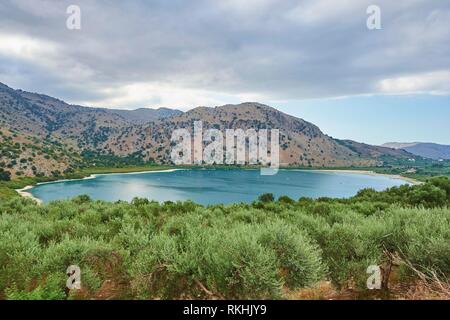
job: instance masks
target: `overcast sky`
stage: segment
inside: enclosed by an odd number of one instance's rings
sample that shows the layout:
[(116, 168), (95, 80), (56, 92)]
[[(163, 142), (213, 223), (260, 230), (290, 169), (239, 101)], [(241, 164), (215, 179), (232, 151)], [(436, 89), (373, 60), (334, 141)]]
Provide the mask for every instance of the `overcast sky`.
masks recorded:
[[(12, 87), (49, 94), (69, 102), (90, 106), (130, 109), (140, 107), (174, 107), (186, 110), (200, 105), (211, 106), (248, 101), (265, 103), (320, 125), (324, 132), (339, 138), (350, 138), (372, 143), (380, 143), (392, 140), (426, 140), (450, 144), (450, 115), (450, 0), (305, 0), (301, 1), (257, 0), (191, 0), (131, 1), (0, 0), (0, 81)], [(366, 7), (376, 3), (381, 9), (382, 30), (368, 30)], [(67, 6), (75, 4), (81, 8), (81, 30), (70, 30), (66, 28)], [(427, 115), (427, 125), (404, 132), (420, 115)], [(351, 117), (359, 113), (359, 120)]]

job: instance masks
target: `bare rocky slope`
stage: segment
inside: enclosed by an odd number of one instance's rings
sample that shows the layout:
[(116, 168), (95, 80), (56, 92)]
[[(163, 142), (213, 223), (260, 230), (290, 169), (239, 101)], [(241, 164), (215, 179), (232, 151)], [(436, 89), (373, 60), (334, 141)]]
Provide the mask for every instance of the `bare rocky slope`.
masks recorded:
[(170, 163), (170, 138), (174, 129), (186, 128), (192, 131), (194, 121), (202, 120), (204, 128), (229, 129), (280, 129), (280, 162), (284, 165), (320, 167), (353, 166), (373, 166), (382, 164), (384, 157), (408, 158), (413, 156), (406, 151), (369, 145), (347, 140), (338, 140), (326, 135), (316, 126), (302, 119), (291, 116), (266, 105), (255, 103), (245, 103), (237, 105), (227, 105), (213, 108), (199, 107), (184, 113), (178, 110), (164, 109), (141, 109), (130, 111), (92, 108), (68, 104), (62, 101), (45, 95), (16, 90), (0, 83), (0, 166), (11, 172), (13, 177), (20, 175), (53, 175), (73, 170), (84, 162), (87, 153), (92, 157), (126, 157), (164, 164)]

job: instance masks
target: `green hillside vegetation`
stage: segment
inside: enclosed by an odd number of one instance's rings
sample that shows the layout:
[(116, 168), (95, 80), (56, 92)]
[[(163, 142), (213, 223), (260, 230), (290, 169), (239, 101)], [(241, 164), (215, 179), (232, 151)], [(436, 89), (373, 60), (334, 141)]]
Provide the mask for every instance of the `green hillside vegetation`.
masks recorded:
[[(413, 162), (408, 160), (390, 159), (384, 159), (384, 163), (382, 167), (372, 168), (367, 168), (368, 170), (372, 170), (378, 173), (394, 174), (401, 175), (405, 177), (412, 178), (418, 180), (425, 181), (431, 177), (444, 176), (450, 177), (450, 160), (444, 160), (440, 161), (428, 159), (422, 159), (418, 158)], [(408, 171), (413, 170), (413, 173)]]
[[(450, 270), (450, 178), (432, 178), (424, 185), (395, 187), (383, 192), (366, 189), (349, 199), (322, 198), (315, 200), (307, 198), (296, 200), (284, 196), (275, 201), (271, 195), (264, 195), (252, 204), (201, 206), (188, 201), (161, 204), (143, 199), (134, 199), (131, 203), (94, 201), (85, 196), (40, 206), (28, 199), (0, 196), (0, 299), (77, 299), (105, 298), (132, 299), (229, 298), (233, 299), (288, 298), (294, 293), (313, 288), (323, 281), (330, 281), (337, 291), (351, 287), (365, 297), (375, 294), (365, 289), (368, 265), (379, 265), (391, 272), (391, 282), (383, 284), (390, 288), (398, 282), (407, 287), (413, 286), (419, 275), (437, 279), (446, 285)], [(82, 290), (78, 292), (64, 290), (67, 277), (65, 271), (69, 265), (78, 265), (81, 269)]]

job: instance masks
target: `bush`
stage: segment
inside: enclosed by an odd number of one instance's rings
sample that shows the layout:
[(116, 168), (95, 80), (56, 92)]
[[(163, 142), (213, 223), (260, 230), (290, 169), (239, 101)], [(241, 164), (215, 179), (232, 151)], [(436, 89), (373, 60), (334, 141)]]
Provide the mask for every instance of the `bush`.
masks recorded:
[(393, 235), (385, 240), (389, 242), (390, 250), (398, 253), (405, 259), (409, 261), (423, 272), (437, 271), (439, 274), (450, 275), (450, 216), (448, 210), (444, 209), (435, 209), (431, 210), (417, 209), (408, 210), (400, 208), (395, 208), (388, 212), (385, 220), (388, 225), (392, 226), (390, 233)]
[(61, 287), (61, 283), (67, 280), (63, 276), (62, 272), (61, 275), (57, 274), (52, 274), (46, 278), (43, 284), (40, 284), (35, 288), (29, 291), (25, 290), (19, 290), (15, 284), (5, 290), (5, 295), (7, 300), (63, 300), (66, 296), (64, 291)]
[(443, 190), (446, 192), (447, 199), (447, 203), (450, 203), (450, 179), (447, 177), (436, 177), (428, 180), (428, 184), (430, 184)]
[(281, 283), (277, 275), (277, 260), (274, 252), (260, 245), (255, 235), (249, 232), (248, 228), (244, 226), (237, 226), (226, 237), (224, 232), (215, 229), (202, 232), (200, 228), (190, 227), (186, 230), (183, 238), (160, 234), (152, 239), (148, 249), (140, 253), (137, 259), (133, 264), (131, 274), (136, 276), (133, 285), (140, 295), (160, 296), (166, 298), (179, 298), (184, 294), (188, 293), (193, 296), (200, 294), (205, 295), (197, 283), (203, 283), (211, 291), (226, 298), (264, 298), (280, 296)]
[(74, 197), (72, 201), (77, 204), (81, 204), (90, 202), (91, 201), (92, 201), (90, 197), (87, 195), (80, 195), (76, 197)]
[(284, 280), (287, 286), (292, 289), (302, 288), (311, 286), (315, 284), (325, 276), (325, 269), (322, 263), (321, 252), (320, 248), (312, 243), (311, 239), (301, 231), (281, 222), (270, 224), (262, 231), (259, 240), (262, 245), (273, 250), (278, 258), (279, 268), (282, 272)]
[(394, 187), (382, 192), (377, 192), (372, 189), (364, 189), (358, 192), (359, 193), (350, 200), (354, 201), (360, 201), (383, 202), (392, 204), (407, 205), (412, 207), (419, 206), (423, 206), (427, 208), (441, 207), (450, 204), (450, 179), (447, 177), (439, 177), (430, 179), (424, 184), (411, 186), (405, 185), (398, 187)]
[(282, 203), (289, 204), (294, 204), (295, 202), (294, 200), (287, 196), (282, 196), (280, 197), (279, 197), (278, 201)]
[(0, 181), (10, 181), (11, 177), (11, 173), (8, 171), (3, 170), (5, 169), (0, 168)]
[(271, 193), (268, 193), (260, 195), (258, 199), (259, 201), (264, 203), (273, 202), (274, 200), (274, 195)]
[(423, 206), (427, 208), (444, 207), (447, 203), (447, 196), (446, 191), (434, 186), (430, 184), (426, 184), (420, 188), (418, 188), (411, 192), (409, 196), (409, 202), (414, 206)]

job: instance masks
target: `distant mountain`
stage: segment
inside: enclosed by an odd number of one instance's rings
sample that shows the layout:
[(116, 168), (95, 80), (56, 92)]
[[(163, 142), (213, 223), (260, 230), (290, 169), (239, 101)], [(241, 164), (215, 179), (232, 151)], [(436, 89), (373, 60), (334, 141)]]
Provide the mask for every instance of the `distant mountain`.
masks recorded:
[(382, 145), (382, 147), (385, 147), (395, 149), (403, 149), (409, 147), (411, 147), (420, 143), (420, 142), (403, 143), (395, 142), (390, 142)]
[(223, 131), (227, 129), (280, 129), (280, 162), (284, 165), (319, 167), (352, 166), (373, 166), (382, 164), (386, 158), (399, 158), (404, 159), (415, 157), (406, 151), (367, 145), (348, 140), (338, 140), (326, 135), (316, 126), (302, 119), (291, 116), (266, 105), (255, 103), (244, 103), (237, 105), (227, 105), (213, 108), (199, 107), (184, 113), (178, 110), (164, 109), (140, 109), (132, 111), (92, 108), (68, 104), (60, 100), (45, 95), (16, 90), (0, 83), (0, 165), (10, 171), (14, 177), (18, 175), (50, 175), (73, 170), (84, 163), (88, 156), (90, 160), (105, 157), (112, 160), (114, 157), (139, 159), (164, 164), (170, 163), (170, 138), (174, 129), (185, 128), (192, 131), (194, 122), (202, 119), (204, 129), (215, 128)]
[(450, 159), (450, 145), (444, 145), (432, 143), (412, 142), (414, 143), (400, 143), (393, 142), (389, 143), (386, 143), (382, 146), (397, 149), (402, 149), (411, 153), (418, 156), (422, 157), (436, 160), (443, 159)]
[(368, 158), (379, 158), (384, 157), (401, 158), (405, 159), (412, 156), (412, 154), (402, 149), (395, 149), (383, 146), (378, 146), (361, 143), (350, 140), (337, 140), (339, 142), (360, 155), (360, 156)]
[(167, 118), (182, 114), (183, 112), (179, 110), (166, 108), (153, 109), (147, 108), (140, 108), (135, 110), (123, 110), (109, 109), (109, 112), (114, 113), (134, 123), (143, 124), (149, 122), (155, 121), (161, 119)]

